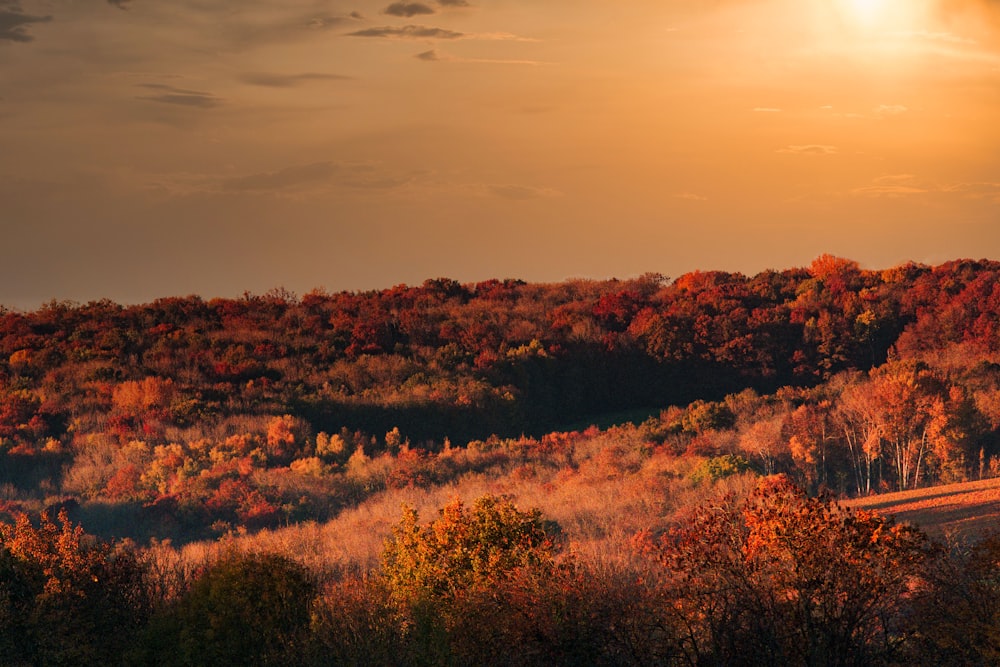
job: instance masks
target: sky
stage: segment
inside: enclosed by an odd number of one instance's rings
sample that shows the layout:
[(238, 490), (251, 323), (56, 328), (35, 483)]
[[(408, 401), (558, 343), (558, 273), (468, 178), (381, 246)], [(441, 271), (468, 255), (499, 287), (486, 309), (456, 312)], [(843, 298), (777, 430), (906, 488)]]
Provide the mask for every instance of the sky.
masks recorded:
[(380, 289), (444, 276), (464, 282), (510, 277), (539, 282), (717, 269), (747, 273), (806, 265), (823, 252), (854, 259), (867, 268), (885, 268), (909, 261), (933, 264), (957, 258), (1000, 258), (1000, 0), (209, 0), (0, 0), (0, 305), (29, 310), (51, 300), (141, 302), (172, 295), (233, 296), (281, 287), (294, 292)]

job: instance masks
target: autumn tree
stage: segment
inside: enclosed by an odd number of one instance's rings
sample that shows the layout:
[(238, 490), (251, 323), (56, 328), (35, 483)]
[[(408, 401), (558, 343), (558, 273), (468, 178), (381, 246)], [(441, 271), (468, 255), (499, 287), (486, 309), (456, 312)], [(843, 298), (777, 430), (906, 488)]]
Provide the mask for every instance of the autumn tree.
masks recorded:
[(71, 522), (63, 509), (55, 520), (45, 511), (35, 526), (26, 514), (19, 514), (13, 525), (0, 524), (0, 661), (5, 664), (78, 665), (112, 664), (119, 659), (131, 638), (148, 616), (148, 604), (142, 585), (142, 570), (132, 553), (97, 541)]
[(1000, 560), (1000, 534), (993, 533), (970, 545), (955, 544), (947, 558), (938, 559), (932, 571), (931, 584), (920, 596), (917, 608), (917, 635), (911, 656), (914, 663), (946, 665), (971, 665), (982, 666), (1000, 664), (1000, 571), (996, 565)]
[(457, 498), (441, 509), (439, 519), (420, 526), (416, 511), (406, 506), (401, 520), (394, 528), (383, 555), (384, 574), (389, 585), (399, 599), (451, 599), (472, 588), (488, 588), (505, 579), (520, 568), (552, 568), (559, 547), (552, 527), (542, 520), (540, 510), (521, 511), (507, 498), (486, 495), (476, 499), (470, 508)]
[(731, 496), (701, 508), (664, 537), (659, 557), (672, 577), (665, 611), (671, 622), (686, 628), (683, 644), (690, 664), (717, 664), (874, 665), (890, 663), (907, 640), (904, 623), (913, 589), (920, 583), (929, 550), (927, 540), (921, 532), (868, 512), (846, 510), (824, 498), (810, 498), (783, 476), (765, 478), (743, 501)]

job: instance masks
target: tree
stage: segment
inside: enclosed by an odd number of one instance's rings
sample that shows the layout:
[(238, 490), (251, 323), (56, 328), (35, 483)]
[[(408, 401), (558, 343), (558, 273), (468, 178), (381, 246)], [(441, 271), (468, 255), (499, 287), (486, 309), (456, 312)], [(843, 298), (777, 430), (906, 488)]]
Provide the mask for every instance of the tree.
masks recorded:
[(442, 600), (452, 599), (472, 589), (487, 589), (508, 578), (515, 571), (525, 568), (545, 570), (554, 567), (558, 546), (552, 526), (543, 521), (539, 510), (520, 511), (508, 498), (485, 495), (475, 500), (470, 509), (459, 499), (454, 500), (441, 509), (437, 520), (421, 526), (416, 511), (404, 506), (402, 519), (393, 529), (382, 557), (384, 574), (391, 591), (399, 600), (427, 599)]
[(37, 528), (24, 513), (17, 516), (14, 525), (0, 525), (0, 661), (5, 664), (74, 665), (110, 664), (118, 659), (131, 637), (148, 616), (148, 604), (141, 585), (142, 570), (131, 551), (114, 549), (112, 545), (96, 541), (71, 523), (64, 509), (55, 521), (47, 512), (42, 513)]
[(238, 664), (281, 665), (297, 663), (310, 622), (310, 607), (316, 592), (315, 585), (303, 567), (283, 556), (230, 552), (208, 567), (193, 583), (189, 591), (172, 606), (160, 612), (149, 624), (134, 662), (161, 665), (193, 665), (197, 664), (234, 665)]
[(660, 557), (672, 579), (665, 596), (672, 601), (664, 608), (672, 623), (687, 627), (684, 643), (690, 664), (723, 664), (874, 665), (890, 663), (908, 639), (904, 624), (912, 593), (921, 581), (930, 550), (924, 534), (869, 512), (845, 510), (826, 498), (810, 498), (783, 476), (764, 478), (754, 492), (741, 501), (732, 496), (701, 509), (662, 538)]

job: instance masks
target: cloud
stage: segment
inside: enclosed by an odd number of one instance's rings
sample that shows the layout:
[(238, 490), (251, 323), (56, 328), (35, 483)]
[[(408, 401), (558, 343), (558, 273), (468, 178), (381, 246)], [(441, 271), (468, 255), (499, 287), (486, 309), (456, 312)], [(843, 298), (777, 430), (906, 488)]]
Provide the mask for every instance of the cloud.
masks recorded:
[(107, 0), (108, 4), (112, 5), (119, 8), (119, 9), (126, 10), (128, 9), (128, 5), (133, 1), (131, 0)]
[(876, 178), (870, 185), (857, 188), (851, 192), (856, 195), (872, 197), (897, 197), (925, 193), (931, 191), (926, 187), (917, 184), (915, 175), (909, 174), (891, 174)]
[(485, 187), (488, 194), (504, 199), (516, 201), (524, 201), (534, 199), (559, 195), (560, 193), (552, 189), (530, 186), (514, 184), (492, 184)]
[(878, 177), (868, 185), (852, 190), (852, 194), (859, 196), (895, 198), (918, 195), (956, 196), (968, 199), (985, 200), (1000, 203), (1000, 182), (991, 182), (987, 181), (951, 183), (943, 184), (925, 181), (912, 174), (891, 174)]
[(756, 107), (751, 110), (757, 113), (779, 113), (783, 111), (783, 110), (779, 108), (767, 107)]
[(414, 58), (427, 62), (439, 62), (462, 63), (514, 65), (526, 65), (535, 66), (549, 64), (542, 61), (509, 59), (474, 59), (458, 57), (432, 49), (415, 54)]
[(324, 30), (333, 28), (349, 22), (361, 20), (363, 18), (358, 12), (352, 12), (347, 15), (321, 15), (310, 17), (306, 22), (307, 27), (316, 30)]
[(908, 107), (901, 105), (880, 105), (872, 110), (876, 117), (882, 118), (900, 115), (908, 111)]
[(445, 7), (467, 7), (471, 5), (465, 0), (438, 0), (438, 4)]
[(162, 91), (158, 94), (136, 97), (138, 99), (174, 105), (206, 109), (218, 106), (222, 103), (221, 99), (209, 93), (191, 90), (182, 89), (162, 84), (148, 83), (146, 84), (138, 84), (140, 87), (156, 91)]
[(250, 194), (298, 197), (335, 189), (348, 190), (384, 190), (396, 188), (412, 182), (414, 174), (391, 174), (378, 165), (370, 163), (342, 163), (331, 161), (321, 161), (299, 165), (295, 165), (271, 171), (254, 173), (221, 179), (215, 176), (194, 174), (159, 180), (151, 186), (177, 195), (204, 194)]
[(50, 22), (53, 17), (32, 15), (23, 13), (20, 4), (17, 0), (0, 0), (0, 40), (20, 42), (30, 42), (35, 38), (27, 32), (28, 27), (33, 24)]
[(412, 25), (407, 25), (400, 27), (375, 27), (348, 33), (348, 36), (379, 38), (414, 39), (458, 39), (464, 37), (463, 33), (440, 28)]
[(838, 151), (837, 147), (829, 145), (810, 144), (808, 145), (791, 145), (777, 150), (776, 152), (781, 153), (801, 155), (830, 155), (837, 154)]
[(941, 189), (945, 192), (963, 195), (969, 198), (976, 199), (988, 199), (1000, 204), (1000, 182), (969, 182), (963, 183), (950, 184)]
[(962, 44), (975, 45), (979, 43), (974, 39), (960, 36), (950, 32), (909, 31), (902, 31), (890, 34), (900, 37), (918, 39), (935, 42), (944, 42), (954, 44)]
[(253, 72), (242, 74), (239, 78), (244, 83), (258, 86), (278, 88), (290, 88), (301, 84), (318, 81), (338, 81), (349, 80), (353, 77), (335, 74), (315, 73), (311, 72), (287, 75)]
[(285, 190), (315, 183), (329, 181), (338, 170), (338, 166), (328, 161), (290, 167), (276, 171), (253, 174), (224, 180), (221, 184), (221, 190), (229, 192), (261, 192)]
[(425, 4), (418, 2), (407, 2), (399, 1), (391, 4), (384, 9), (383, 13), (388, 15), (404, 17), (410, 17), (418, 15), (427, 15), (434, 14), (435, 10), (431, 7)]
[(683, 200), (692, 201), (700, 201), (698, 202), (708, 201), (708, 197), (694, 193), (686, 192), (681, 193), (677, 193), (673, 195), (674, 198)]

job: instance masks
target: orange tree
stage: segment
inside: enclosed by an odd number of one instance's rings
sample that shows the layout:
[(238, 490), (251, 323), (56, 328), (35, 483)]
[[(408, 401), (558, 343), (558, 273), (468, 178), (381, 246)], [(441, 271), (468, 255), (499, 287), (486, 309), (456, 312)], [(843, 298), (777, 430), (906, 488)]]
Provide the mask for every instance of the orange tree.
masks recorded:
[(665, 536), (660, 546), (660, 557), (670, 574), (667, 612), (683, 631), (682, 645), (693, 664), (741, 664), (884, 665), (900, 655), (910, 639), (906, 621), (915, 594), (925, 582), (925, 568), (933, 553), (925, 536), (916, 529), (864, 511), (849, 511), (824, 498), (810, 498), (783, 476), (765, 478), (745, 500), (732, 497), (700, 509)]
[(85, 535), (81, 527), (72, 525), (64, 509), (54, 521), (48, 513), (42, 513), (38, 526), (33, 525), (26, 515), (20, 514), (13, 525), (0, 525), (0, 664), (77, 665), (97, 665), (114, 663), (147, 616), (149, 607), (142, 583), (142, 570), (131, 551), (116, 548)]

